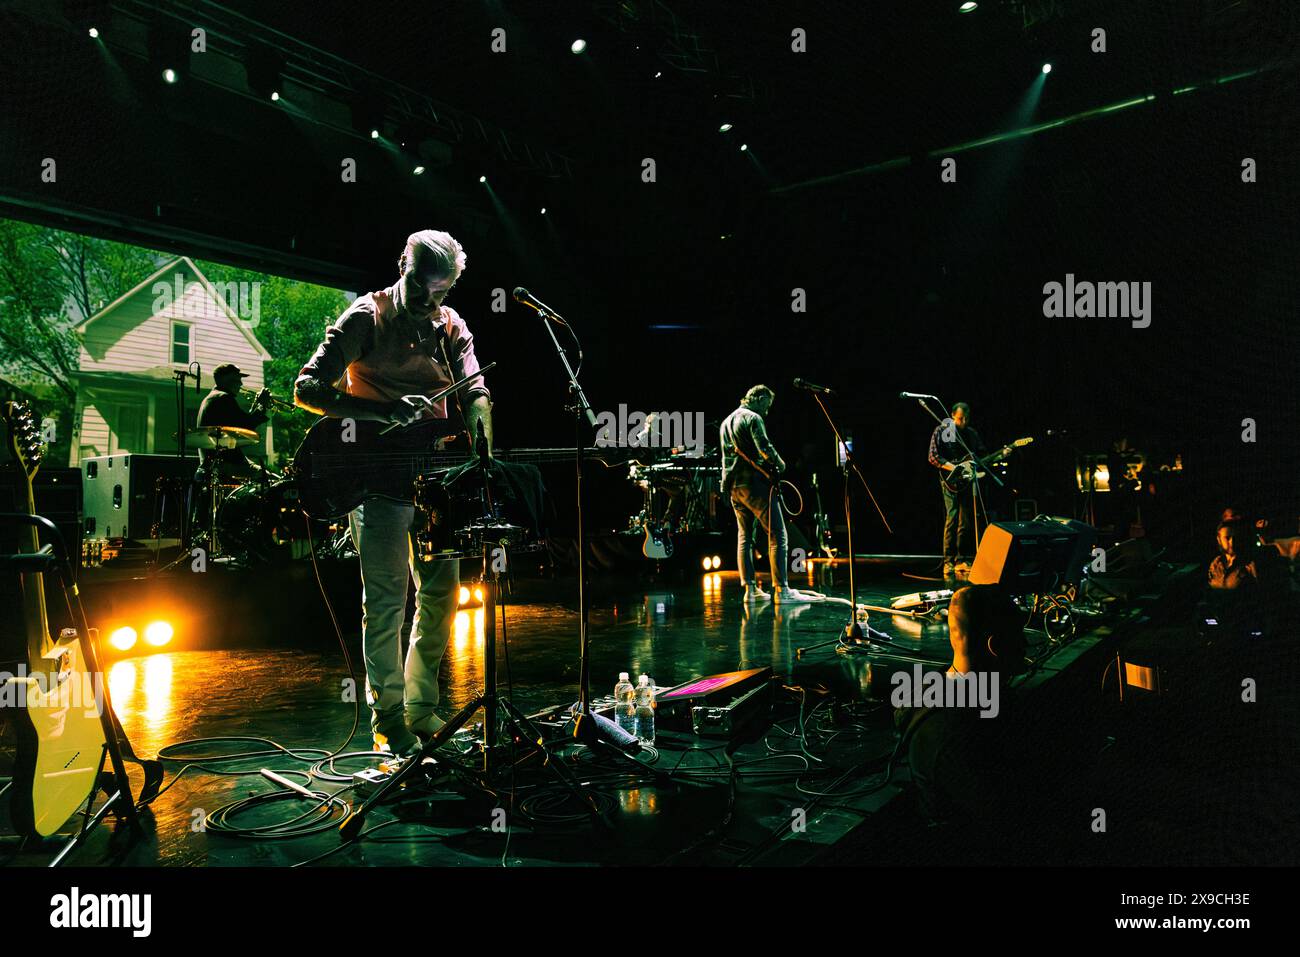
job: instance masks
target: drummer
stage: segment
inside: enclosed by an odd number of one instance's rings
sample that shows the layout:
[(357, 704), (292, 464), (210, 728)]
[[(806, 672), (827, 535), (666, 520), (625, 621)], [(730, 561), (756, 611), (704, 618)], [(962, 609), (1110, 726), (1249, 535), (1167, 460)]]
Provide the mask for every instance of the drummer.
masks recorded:
[[(268, 419), (265, 409), (270, 397), (269, 390), (263, 388), (254, 399), (247, 412), (240, 405), (238, 399), (242, 381), (246, 376), (236, 364), (227, 363), (217, 366), (213, 374), (215, 386), (202, 401), (197, 416), (197, 427), (225, 426), (253, 430)], [(223, 477), (257, 477), (264, 471), (250, 462), (241, 448), (222, 448), (214, 450), (201, 449), (199, 453), (201, 466), (206, 469), (212, 464), (218, 464)]]

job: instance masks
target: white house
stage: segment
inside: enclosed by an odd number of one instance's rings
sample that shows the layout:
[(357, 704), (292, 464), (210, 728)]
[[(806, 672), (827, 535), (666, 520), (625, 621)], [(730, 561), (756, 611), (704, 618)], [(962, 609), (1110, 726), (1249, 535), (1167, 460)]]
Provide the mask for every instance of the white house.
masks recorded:
[[(181, 257), (170, 262), (110, 304), (74, 327), (80, 343), (74, 421), (78, 434), (72, 445), (70, 465), (78, 465), (83, 458), (122, 452), (172, 454), (176, 451), (177, 394), (174, 374), (197, 362), (201, 368), (201, 391), (196, 395), (193, 380), (185, 380), (186, 429), (194, 427), (199, 403), (213, 385), (212, 369), (231, 361), (248, 375), (243, 387), (254, 390), (263, 387), (263, 363), (272, 358), (236, 311), (240, 300), (228, 290), (215, 288), (188, 257)], [(270, 426), (265, 425), (262, 446), (245, 449), (252, 458), (264, 457), (273, 450)], [(251, 396), (242, 397), (246, 407)]]

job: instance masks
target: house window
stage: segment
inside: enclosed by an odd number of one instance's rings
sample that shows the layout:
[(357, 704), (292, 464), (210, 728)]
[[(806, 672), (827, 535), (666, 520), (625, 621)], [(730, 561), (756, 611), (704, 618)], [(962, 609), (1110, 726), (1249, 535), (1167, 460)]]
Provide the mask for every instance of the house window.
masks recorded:
[(178, 322), (173, 322), (171, 340), (171, 363), (188, 365), (191, 361), (193, 331), (193, 327), (190, 323)]

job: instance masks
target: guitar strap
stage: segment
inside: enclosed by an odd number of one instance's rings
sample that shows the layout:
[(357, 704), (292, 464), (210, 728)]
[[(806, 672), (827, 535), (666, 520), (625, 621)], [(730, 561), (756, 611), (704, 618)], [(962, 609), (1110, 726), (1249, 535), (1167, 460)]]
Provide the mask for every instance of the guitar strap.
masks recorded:
[(729, 419), (722, 435), (723, 440), (733, 454), (737, 455), (747, 463), (757, 472), (770, 482), (772, 477), (748, 455), (741, 449), (735, 439), (733, 429), (735, 424)]

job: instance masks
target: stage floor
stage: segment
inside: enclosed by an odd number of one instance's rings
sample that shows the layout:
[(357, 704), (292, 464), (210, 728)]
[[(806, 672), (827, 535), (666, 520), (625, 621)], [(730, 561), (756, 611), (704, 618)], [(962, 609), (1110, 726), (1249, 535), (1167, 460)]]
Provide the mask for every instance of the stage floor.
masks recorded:
[[(366, 823), (379, 831), (341, 849), (336, 827), (342, 814), (320, 814), (316, 833), (276, 840), (239, 838), (216, 832), (208, 822), (234, 801), (276, 790), (258, 771), (268, 766), (306, 785), (306, 772), (332, 752), (365, 752), (370, 746), (366, 708), (355, 706), (348, 669), (333, 634), (295, 635), (266, 647), (169, 651), (115, 661), (109, 686), (124, 728), (141, 756), (167, 748), (186, 760), (167, 761), (167, 789), (151, 803), (151, 833), (119, 862), (130, 865), (286, 866), (319, 859), (323, 865), (436, 865), (457, 866), (698, 863), (811, 863), (892, 803), (906, 780), (905, 771), (884, 776), (896, 740), (887, 703), (868, 694), (891, 670), (923, 657), (942, 667), (950, 659), (945, 615), (928, 622), (873, 612), (870, 624), (899, 644), (863, 654), (840, 654), (834, 645), (802, 650), (836, 638), (848, 616), (846, 564), (814, 563), (794, 584), (826, 593), (831, 601), (793, 607), (744, 606), (736, 573), (699, 574), (669, 584), (601, 581), (594, 587), (590, 623), (593, 696), (609, 695), (620, 671), (649, 674), (661, 688), (720, 671), (769, 666), (781, 680), (773, 728), (727, 757), (723, 741), (661, 732), (658, 753), (641, 769), (620, 758), (571, 747), (563, 764), (591, 788), (610, 827), (598, 827), (550, 772), (520, 747), (516, 774), (498, 774), (489, 793), (460, 774), (408, 791), (402, 803), (376, 809)], [(526, 582), (507, 609), (508, 648), (498, 648), (501, 690), (526, 715), (569, 703), (576, 698), (579, 666), (575, 582), (562, 580)], [(443, 717), (449, 717), (475, 695), (483, 680), (482, 610), (462, 610), (443, 665)], [(930, 560), (858, 562), (859, 602), (886, 606), (893, 596), (942, 586), (924, 577)], [(271, 801), (225, 819), (240, 827), (282, 822), (312, 809), (311, 800)], [(100, 829), (68, 862), (90, 867), (114, 860), (107, 829)], [(344, 776), (379, 763), (365, 755), (336, 760), (334, 770)], [(358, 801), (347, 783), (317, 780), (312, 787)], [(49, 855), (29, 847), (16, 858), (19, 864), (43, 864)], [(264, 753), (237, 762), (213, 761), (213, 756), (250, 749)], [(360, 665), (359, 640), (343, 622), (355, 667)], [(1030, 631), (1031, 656), (1047, 647), (1045, 634)], [(319, 593), (286, 594), (285, 601), (320, 602)], [(1065, 649), (1086, 648), (1092, 640), (1084, 635)], [(469, 749), (468, 733), (452, 745)], [(186, 745), (203, 737), (230, 740)]]

